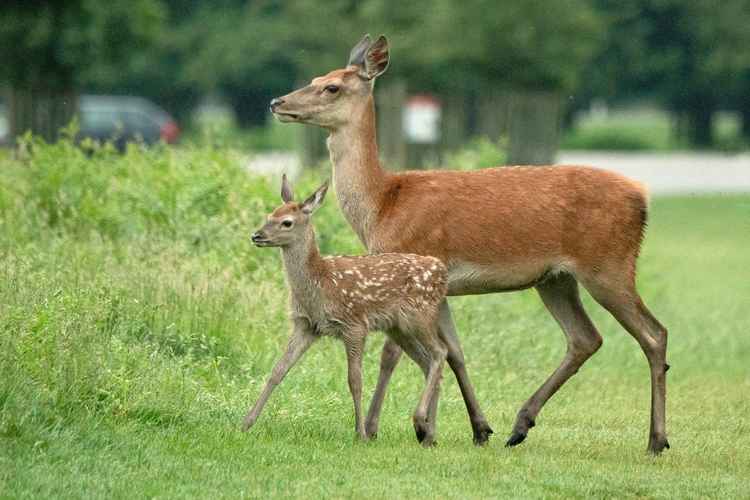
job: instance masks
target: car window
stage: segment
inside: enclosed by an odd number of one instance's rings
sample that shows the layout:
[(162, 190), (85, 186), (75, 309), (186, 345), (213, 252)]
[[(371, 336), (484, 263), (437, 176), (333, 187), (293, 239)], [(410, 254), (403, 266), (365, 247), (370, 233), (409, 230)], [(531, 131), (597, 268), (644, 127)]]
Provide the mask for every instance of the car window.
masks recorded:
[(81, 122), (81, 127), (86, 130), (112, 130), (124, 124), (113, 110), (98, 110), (86, 109), (82, 109), (80, 118)]
[(154, 120), (143, 112), (130, 110), (126, 110), (119, 113), (119, 117), (127, 130), (133, 133), (138, 133), (144, 136), (156, 133), (158, 134), (159, 126)]

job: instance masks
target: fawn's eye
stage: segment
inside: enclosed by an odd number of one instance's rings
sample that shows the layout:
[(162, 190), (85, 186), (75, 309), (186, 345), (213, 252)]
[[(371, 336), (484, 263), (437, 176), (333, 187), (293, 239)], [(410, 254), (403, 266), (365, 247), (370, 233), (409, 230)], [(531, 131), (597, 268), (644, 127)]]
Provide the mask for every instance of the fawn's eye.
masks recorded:
[(292, 227), (293, 223), (291, 220), (283, 220), (281, 224), (283, 227), (288, 228)]
[(324, 88), (325, 91), (330, 93), (333, 94), (337, 93), (339, 91), (339, 87), (335, 85), (329, 85)]

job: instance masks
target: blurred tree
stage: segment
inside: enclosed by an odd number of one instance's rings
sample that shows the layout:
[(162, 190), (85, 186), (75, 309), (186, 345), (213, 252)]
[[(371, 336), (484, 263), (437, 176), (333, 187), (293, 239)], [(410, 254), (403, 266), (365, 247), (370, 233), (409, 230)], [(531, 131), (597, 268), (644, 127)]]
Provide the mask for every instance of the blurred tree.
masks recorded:
[[(84, 73), (81, 78), (82, 90), (87, 92), (140, 95), (149, 98), (165, 108), (180, 121), (186, 121), (204, 94), (204, 90), (184, 75), (185, 61), (190, 60), (195, 30), (192, 21), (204, 0), (161, 0), (163, 7), (163, 19), (157, 34), (145, 43), (131, 44), (125, 57), (120, 60), (116, 71), (104, 71), (100, 69)], [(205, 26), (202, 32), (210, 32)]]
[(738, 85), (737, 80), (750, 69), (750, 0), (726, 0), (719, 4), (710, 0), (596, 0), (596, 5), (609, 24), (607, 40), (587, 70), (583, 94), (602, 96), (613, 99), (636, 95), (653, 95), (678, 117), (686, 117), (688, 138), (694, 146), (710, 146), (713, 142), (713, 114), (726, 99), (726, 94)]
[(12, 137), (30, 129), (50, 140), (54, 139), (60, 127), (66, 125), (76, 110), (76, 94), (82, 82), (93, 79), (117, 78), (123, 61), (127, 60), (132, 48), (151, 43), (163, 22), (163, 7), (159, 0), (110, 1), (104, 9), (99, 1), (91, 0), (74, 0), (63, 2), (51, 0), (11, 0), (5, 2), (0, 12), (0, 47), (2, 51), (0, 70), (0, 80), (9, 86), (10, 129)]
[[(593, 55), (603, 37), (603, 26), (588, 0), (563, 0), (555, 2), (511, 0), (499, 4), (489, 0), (465, 0), (459, 3), (448, 0), (435, 0), (426, 11), (427, 21), (417, 30), (421, 55), (434, 70), (421, 73), (435, 85), (454, 93), (476, 95), (478, 122), (491, 132), (508, 127), (510, 139), (509, 162), (519, 164), (552, 162), (556, 151), (563, 93), (569, 92), (577, 86), (581, 68)], [(506, 97), (498, 99), (498, 89), (502, 89)]]

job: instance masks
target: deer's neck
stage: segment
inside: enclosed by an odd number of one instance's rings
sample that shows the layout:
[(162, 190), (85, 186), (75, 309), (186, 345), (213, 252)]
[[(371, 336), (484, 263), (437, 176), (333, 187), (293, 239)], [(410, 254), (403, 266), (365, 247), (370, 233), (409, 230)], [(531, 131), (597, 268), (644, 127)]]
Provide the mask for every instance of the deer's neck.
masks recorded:
[(331, 131), (327, 144), (333, 166), (333, 179), (337, 197), (344, 216), (364, 244), (368, 246), (368, 238), (380, 206), (383, 190), (385, 173), (382, 169), (378, 157), (378, 149), (376, 139), (376, 122), (373, 96), (369, 96), (361, 109), (355, 111), (353, 121), (344, 127)]
[(314, 315), (321, 306), (321, 299), (320, 284), (325, 265), (319, 253), (312, 227), (309, 227), (302, 239), (290, 245), (282, 247), (282, 256), (287, 279), (293, 301), (309, 315)]

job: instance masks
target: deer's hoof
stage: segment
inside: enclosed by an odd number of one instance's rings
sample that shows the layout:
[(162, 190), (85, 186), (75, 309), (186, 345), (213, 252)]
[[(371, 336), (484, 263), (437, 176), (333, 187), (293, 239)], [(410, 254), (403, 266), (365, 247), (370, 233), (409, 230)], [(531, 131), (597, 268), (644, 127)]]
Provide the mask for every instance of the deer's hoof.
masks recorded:
[(652, 454), (657, 455), (661, 454), (664, 449), (669, 449), (670, 445), (666, 437), (667, 436), (651, 436), (648, 447), (648, 452)]
[(494, 434), (494, 432), (486, 421), (477, 425), (473, 430), (474, 435), (473, 440), (474, 444), (478, 446), (484, 446), (488, 442), (490, 435)]
[(516, 431), (514, 431), (506, 442), (506, 447), (512, 447), (516, 446), (520, 444), (524, 441), (527, 436), (527, 433), (523, 433)]

